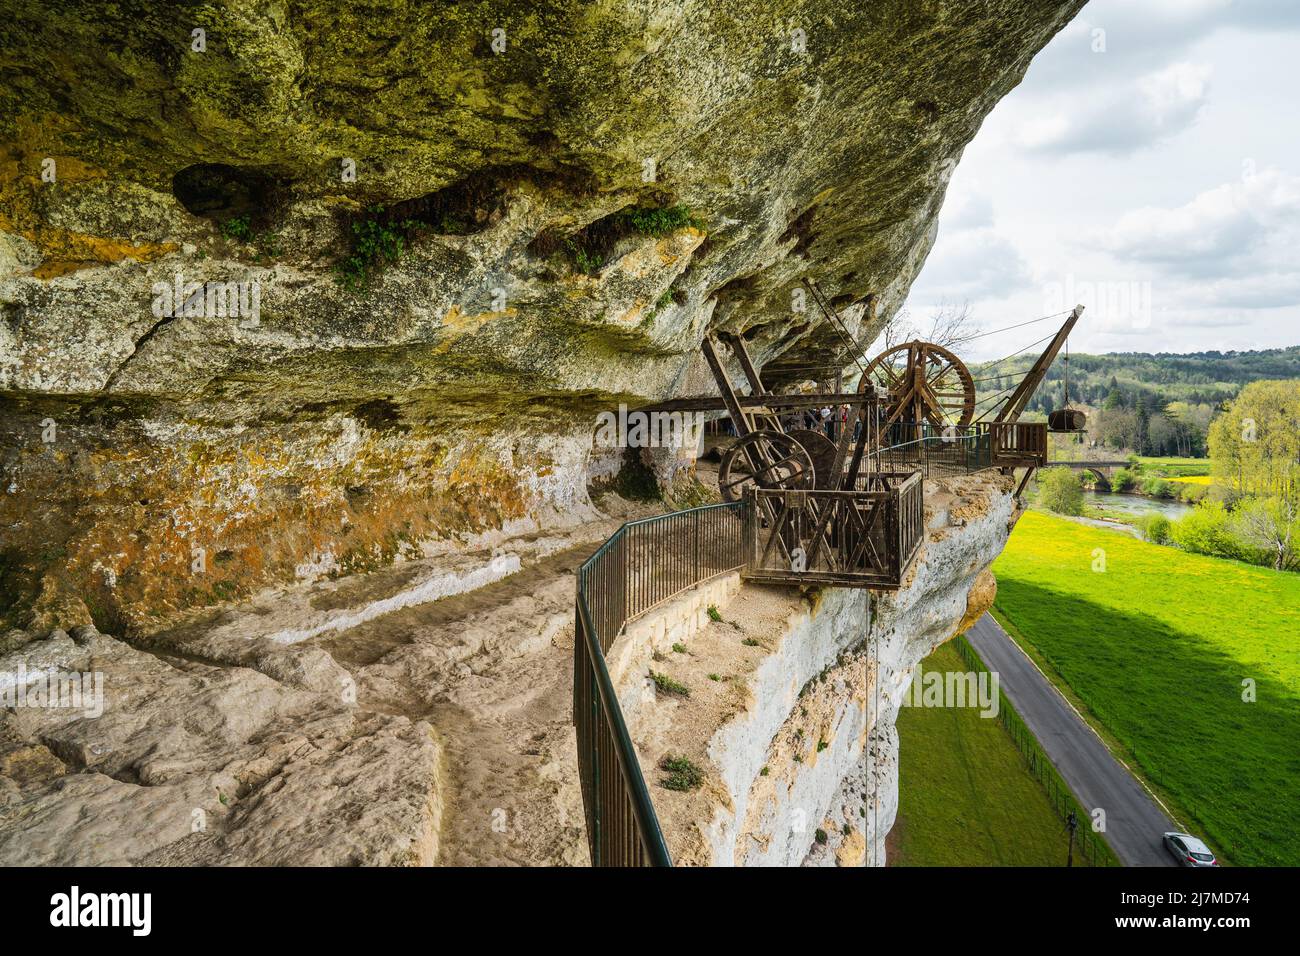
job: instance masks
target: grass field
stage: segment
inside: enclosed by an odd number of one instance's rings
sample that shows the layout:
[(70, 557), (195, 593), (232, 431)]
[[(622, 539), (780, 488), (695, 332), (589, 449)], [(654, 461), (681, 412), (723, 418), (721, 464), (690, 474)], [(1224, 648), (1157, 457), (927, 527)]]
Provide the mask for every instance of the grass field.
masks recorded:
[[(890, 866), (1064, 866), (1066, 849), (1066, 832), (1038, 782), (1030, 775), (1018, 750), (997, 718), (980, 718), (978, 709), (903, 707), (897, 721), (900, 744), (899, 814), (888, 847)], [(944, 644), (922, 663), (923, 669), (944, 672), (969, 670), (953, 647)]]
[[(1300, 576), (1183, 552), (1036, 512), (1025, 513), (994, 569), (999, 580), (997, 610), (1121, 748), (1120, 757), (1135, 763), (1187, 823), (1204, 834), (1227, 863), (1300, 865)], [(1255, 681), (1256, 703), (1243, 702), (1243, 680)], [(1099, 549), (1104, 552), (1105, 571), (1095, 570)]]
[(1163, 476), (1173, 478), (1209, 475), (1211, 470), (1211, 460), (1206, 458), (1166, 457), (1139, 457), (1144, 476)]

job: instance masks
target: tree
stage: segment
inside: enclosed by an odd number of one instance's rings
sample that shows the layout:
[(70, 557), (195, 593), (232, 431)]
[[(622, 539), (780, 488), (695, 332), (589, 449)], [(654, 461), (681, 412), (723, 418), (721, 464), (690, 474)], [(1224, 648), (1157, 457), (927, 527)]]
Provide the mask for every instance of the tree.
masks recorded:
[(1039, 471), (1039, 501), (1043, 506), (1056, 513), (1068, 515), (1081, 515), (1083, 511), (1083, 494), (1080, 479), (1069, 468), (1059, 467)]
[(1104, 444), (1119, 449), (1134, 447), (1137, 425), (1135, 413), (1118, 406), (1104, 411), (1098, 416), (1097, 433)]
[(1250, 382), (1209, 427), (1209, 447), (1216, 475), (1243, 493), (1266, 497), (1279, 497), (1300, 508), (1300, 380), (1262, 381)]
[(1176, 521), (1172, 522), (1169, 530), (1170, 538), (1180, 547), (1188, 551), (1220, 557), (1238, 559), (1246, 557), (1236, 536), (1230, 526), (1231, 521), (1229, 512), (1222, 502), (1206, 499)]
[(1267, 553), (1275, 570), (1294, 570), (1300, 565), (1300, 514), (1295, 503), (1281, 497), (1262, 499), (1252, 499), (1242, 502), (1232, 513), (1232, 528), (1244, 544)]
[(1131, 470), (1124, 468), (1120, 468), (1115, 471), (1111, 477), (1110, 482), (1111, 489), (1116, 492), (1124, 492), (1131, 488), (1136, 482), (1136, 478), (1134, 474)]
[(1136, 424), (1133, 446), (1139, 455), (1148, 453), (1149, 445), (1149, 415), (1145, 395), (1139, 394), (1136, 404), (1135, 412)]
[(1207, 404), (1182, 401), (1172, 401), (1165, 408), (1164, 415), (1171, 426), (1176, 449), (1175, 454), (1186, 457), (1200, 457), (1205, 449), (1209, 425), (1213, 417), (1213, 408)]
[(1148, 431), (1150, 453), (1156, 455), (1181, 454), (1178, 429), (1168, 417), (1162, 414), (1158, 414), (1151, 417)]
[(884, 330), (882, 352), (901, 344), (918, 339), (936, 344), (951, 349), (978, 335), (980, 331), (975, 325), (972, 311), (968, 301), (959, 306), (942, 302), (931, 314), (928, 327), (924, 329), (912, 319), (910, 312), (901, 312)]
[(1157, 544), (1165, 544), (1169, 541), (1171, 523), (1168, 518), (1161, 514), (1154, 512), (1148, 512), (1139, 521), (1138, 526), (1143, 536), (1147, 541)]

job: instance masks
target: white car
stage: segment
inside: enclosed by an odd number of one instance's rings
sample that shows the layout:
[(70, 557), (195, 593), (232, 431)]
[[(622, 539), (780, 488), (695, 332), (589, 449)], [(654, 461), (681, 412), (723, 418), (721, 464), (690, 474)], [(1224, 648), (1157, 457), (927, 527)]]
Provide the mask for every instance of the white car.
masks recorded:
[(1185, 833), (1175, 832), (1167, 832), (1163, 834), (1163, 844), (1182, 866), (1195, 867), (1215, 867), (1220, 866), (1210, 850), (1200, 839)]

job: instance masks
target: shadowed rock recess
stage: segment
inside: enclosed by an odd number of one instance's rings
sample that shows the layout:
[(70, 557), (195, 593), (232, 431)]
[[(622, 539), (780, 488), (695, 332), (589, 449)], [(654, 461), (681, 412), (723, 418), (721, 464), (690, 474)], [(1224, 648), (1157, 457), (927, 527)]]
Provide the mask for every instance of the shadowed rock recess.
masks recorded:
[[(706, 498), (689, 452), (633, 455), (592, 447), (597, 413), (714, 388), (698, 348), (707, 332), (742, 334), (757, 362), (825, 363), (843, 352), (839, 336), (796, 290), (815, 279), (860, 341), (871, 341), (895, 313), (931, 247), (945, 187), (966, 142), (1083, 0), (435, 3), (11, 3), (0, 23), (0, 690), (9, 694), (37, 675), (97, 675), (103, 711), (0, 705), (0, 863), (581, 864), (588, 861), (571, 720), (574, 569), (625, 520)], [(770, 597), (727, 626), (766, 632), (734, 650), (693, 708), (629, 707), (648, 758), (680, 736), (703, 747), (716, 805), (657, 797), (682, 862), (879, 864), (897, 797), (893, 704), (917, 659), (988, 603), (987, 568), (1015, 517), (1006, 478), (930, 487), (927, 548), (899, 594), (867, 603), (861, 591)], [(814, 808), (810, 824), (834, 831), (818, 850), (775, 829), (794, 800)], [(787, 713), (800, 686), (820, 759), (795, 767), (803, 726)], [(654, 698), (638, 669), (624, 691)]]

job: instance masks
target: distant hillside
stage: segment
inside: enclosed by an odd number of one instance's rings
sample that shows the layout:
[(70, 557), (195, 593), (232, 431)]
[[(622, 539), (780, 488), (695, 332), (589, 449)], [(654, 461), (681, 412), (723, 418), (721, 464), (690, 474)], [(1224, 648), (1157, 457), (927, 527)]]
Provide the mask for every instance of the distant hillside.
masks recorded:
[[(1089, 409), (1088, 437), (1090, 444), (1150, 455), (1205, 456), (1208, 425), (1225, 403), (1236, 396), (1244, 385), (1254, 380), (1300, 378), (1300, 346), (1281, 349), (1241, 352), (1072, 354), (1067, 362), (1063, 353), (1026, 407), (1026, 420), (1040, 420), (1051, 410), (1068, 406)], [(1031, 353), (996, 362), (971, 365), (977, 388), (979, 414), (996, 406), (998, 395), (1014, 387), (1033, 363), (1038, 350), (1032, 348)]]
[[(1126, 405), (1134, 405), (1140, 395), (1148, 407), (1159, 408), (1172, 401), (1218, 406), (1235, 396), (1244, 384), (1259, 379), (1300, 378), (1300, 345), (1283, 349), (1237, 352), (1155, 353), (1070, 354), (1068, 365), (1071, 403), (1100, 407), (1114, 390), (1124, 394)], [(980, 400), (1012, 385), (1027, 371), (1037, 354), (1037, 349), (1012, 359), (972, 365)], [(1044, 412), (1064, 404), (1064, 385), (1067, 366), (1062, 353), (1029, 407), (1031, 411)]]

